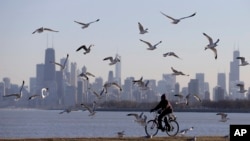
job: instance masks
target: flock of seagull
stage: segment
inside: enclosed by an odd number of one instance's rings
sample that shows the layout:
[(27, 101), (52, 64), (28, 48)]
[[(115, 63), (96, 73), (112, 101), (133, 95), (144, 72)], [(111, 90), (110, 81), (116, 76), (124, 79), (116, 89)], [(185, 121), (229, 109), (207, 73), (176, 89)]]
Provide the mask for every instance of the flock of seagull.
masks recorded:
[[(83, 103), (79, 105), (71, 106), (67, 108), (58, 114), (69, 113), (80, 109), (84, 111), (86, 110), (89, 111), (89, 116), (94, 116), (96, 112), (96, 101), (93, 101), (92, 107), (87, 105)], [(108, 87), (114, 87), (121, 91), (122, 91), (122, 87), (115, 82), (107, 82), (103, 85), (103, 89), (100, 93), (89, 87), (89, 89), (98, 99), (102, 98), (104, 93), (108, 93)], [(209, 49), (214, 52), (214, 58), (217, 59), (218, 55), (216, 48), (218, 46), (219, 38), (215, 41), (208, 35), (205, 33), (202, 34), (208, 39), (208, 43), (205, 47), (205, 50)], [(193, 96), (197, 101), (202, 102), (198, 95), (194, 94), (189, 94), (185, 96), (181, 94), (174, 95), (180, 99), (176, 104), (182, 104), (188, 105), (189, 103), (190, 96)], [(135, 121), (141, 125), (145, 126), (147, 120), (147, 116), (142, 113), (141, 114), (131, 113), (127, 114), (127, 116), (135, 116)], [(49, 94), (49, 88), (42, 88), (40, 94), (35, 94), (30, 96), (27, 100), (31, 100), (37, 98), (45, 99)], [(142, 76), (139, 80), (133, 80), (133, 84), (135, 84), (143, 90), (147, 90), (151, 88), (149, 88), (149, 80), (144, 81)], [(194, 17), (196, 14), (196, 12), (188, 16), (180, 18), (174, 18), (162, 12), (159, 12), (164, 16), (172, 21), (172, 24), (177, 24), (181, 21), (188, 18)], [(15, 97), (15, 101), (18, 101), (22, 96), (22, 92), (25, 82), (23, 81), (20, 89), (18, 93), (9, 94), (2, 97)], [(84, 45), (77, 48), (76, 52), (84, 51), (83, 54), (85, 55), (91, 52), (91, 48), (95, 46), (92, 44), (88, 46)], [(156, 42), (158, 43), (153, 44), (147, 41), (140, 39), (140, 41), (148, 46), (147, 50), (153, 50), (157, 49), (157, 46), (162, 43), (162, 41)], [(109, 56), (103, 59), (103, 61), (109, 61), (109, 65), (113, 65), (120, 61), (120, 58), (117, 56), (113, 57)], [(81, 22), (77, 21), (74, 21), (75, 23), (80, 24), (82, 29), (88, 28), (91, 24), (101, 21), (99, 19), (86, 23)], [(41, 33), (45, 31), (54, 32), (60, 32), (50, 28), (41, 27), (32, 32), (32, 34)], [(50, 61), (50, 63), (54, 64), (60, 67), (61, 71), (65, 69), (69, 57), (68, 53), (63, 64), (58, 63), (56, 62)], [(89, 81), (89, 77), (95, 77), (95, 75), (89, 72), (83, 72), (78, 76)], [(138, 21), (139, 34), (144, 34), (148, 33), (148, 28), (144, 28), (142, 24)], [(171, 67), (172, 75), (178, 75), (189, 76), (189, 74), (186, 74)], [(239, 56), (235, 59), (239, 59), (241, 62), (240, 66), (245, 66), (250, 64), (244, 58)], [(172, 56), (181, 59), (176, 53), (172, 52), (163, 53), (163, 57)], [(221, 116), (221, 122), (225, 122), (230, 118), (227, 118), (227, 114), (223, 113), (216, 113)], [(186, 134), (189, 131), (193, 130), (193, 127), (181, 130), (179, 133), (182, 135)], [(236, 84), (240, 87), (240, 92), (244, 93), (246, 91), (243, 84)], [(122, 131), (117, 133), (118, 136), (121, 137), (126, 134)]]

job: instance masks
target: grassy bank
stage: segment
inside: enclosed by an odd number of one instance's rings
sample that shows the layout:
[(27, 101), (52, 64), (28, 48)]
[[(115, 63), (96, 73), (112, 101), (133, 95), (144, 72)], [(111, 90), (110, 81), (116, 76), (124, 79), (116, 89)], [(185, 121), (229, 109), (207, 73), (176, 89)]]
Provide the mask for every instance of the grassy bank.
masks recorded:
[[(135, 141), (133, 140), (139, 141), (143, 141), (147, 140), (158, 141), (192, 141), (192, 137), (155, 137), (151, 138), (141, 137), (128, 137), (118, 138), (112, 137), (110, 138), (102, 137), (98, 138), (50, 138), (32, 139), (0, 139), (0, 141)], [(220, 136), (200, 136), (202, 137), (197, 137), (197, 140), (195, 141), (225, 141), (230, 140)]]

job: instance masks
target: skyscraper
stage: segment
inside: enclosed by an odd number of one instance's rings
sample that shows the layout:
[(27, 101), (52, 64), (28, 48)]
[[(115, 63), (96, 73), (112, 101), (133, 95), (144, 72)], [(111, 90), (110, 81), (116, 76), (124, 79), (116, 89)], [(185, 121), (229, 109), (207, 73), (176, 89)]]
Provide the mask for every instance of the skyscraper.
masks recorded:
[(224, 96), (226, 96), (226, 74), (224, 73), (218, 73), (217, 78), (217, 85), (221, 87), (224, 91)]
[(236, 59), (236, 57), (240, 56), (240, 52), (237, 50), (236, 49), (233, 53), (233, 61), (230, 62), (230, 66), (229, 79), (229, 94), (230, 96), (235, 95), (237, 95), (236, 85), (239, 81), (240, 74), (239, 71), (239, 59)]
[(204, 83), (205, 81), (205, 77), (204, 73), (196, 73), (196, 79), (198, 80), (199, 86), (199, 93), (202, 99), (204, 99), (205, 95), (204, 97), (205, 91)]
[(45, 52), (45, 59), (44, 74), (44, 81), (55, 81), (55, 77), (56, 73), (55, 65), (49, 62), (52, 62), (50, 61), (55, 62), (55, 50), (52, 48), (47, 48)]
[(116, 55), (120, 60), (120, 62), (117, 62), (115, 65), (115, 82), (116, 80), (118, 84), (121, 85), (121, 56), (117, 54)]

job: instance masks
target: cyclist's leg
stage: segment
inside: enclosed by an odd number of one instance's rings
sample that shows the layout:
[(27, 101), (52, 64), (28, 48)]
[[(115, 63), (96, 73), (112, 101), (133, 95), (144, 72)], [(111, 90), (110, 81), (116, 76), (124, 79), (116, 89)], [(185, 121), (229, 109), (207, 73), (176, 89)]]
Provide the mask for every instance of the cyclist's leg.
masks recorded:
[(162, 118), (165, 116), (164, 111), (158, 116), (158, 129), (163, 129), (162, 124)]

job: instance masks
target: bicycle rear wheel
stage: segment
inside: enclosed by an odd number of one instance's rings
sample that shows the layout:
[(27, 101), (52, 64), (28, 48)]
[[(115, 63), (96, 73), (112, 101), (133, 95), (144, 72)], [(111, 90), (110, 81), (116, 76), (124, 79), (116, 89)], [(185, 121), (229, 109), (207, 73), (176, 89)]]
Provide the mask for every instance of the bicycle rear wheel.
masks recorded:
[(156, 121), (154, 120), (149, 120), (146, 125), (145, 127), (145, 131), (148, 137), (149, 136), (155, 136), (158, 132), (158, 125)]
[(177, 134), (179, 131), (179, 125), (177, 121), (175, 120), (169, 120), (169, 124), (171, 128), (169, 131), (167, 129), (166, 132), (169, 136), (173, 136), (177, 135)]

